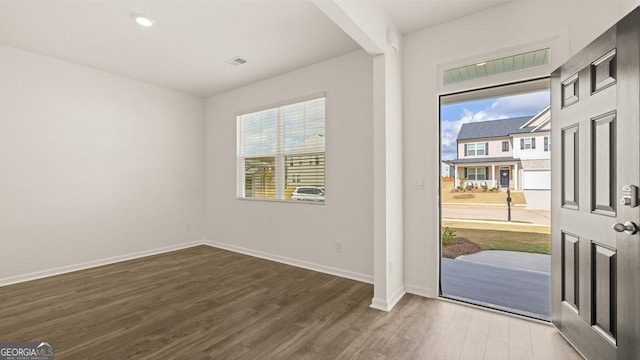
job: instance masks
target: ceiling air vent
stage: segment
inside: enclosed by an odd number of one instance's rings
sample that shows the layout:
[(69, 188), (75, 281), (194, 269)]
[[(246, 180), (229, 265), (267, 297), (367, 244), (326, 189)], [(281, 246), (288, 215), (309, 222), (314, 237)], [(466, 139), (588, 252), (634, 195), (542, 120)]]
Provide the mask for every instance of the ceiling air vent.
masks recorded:
[(225, 63), (229, 64), (233, 66), (238, 66), (247, 63), (247, 60), (244, 59), (240, 57), (236, 56), (237, 57), (234, 57), (225, 61)]

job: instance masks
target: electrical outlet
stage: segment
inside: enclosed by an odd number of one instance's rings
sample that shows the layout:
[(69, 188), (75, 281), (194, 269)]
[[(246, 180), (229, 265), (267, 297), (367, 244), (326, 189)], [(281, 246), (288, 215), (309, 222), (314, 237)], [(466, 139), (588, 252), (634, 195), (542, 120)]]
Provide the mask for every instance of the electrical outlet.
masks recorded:
[(340, 241), (336, 241), (335, 246), (335, 251), (338, 253), (342, 253), (342, 242)]
[(186, 232), (190, 232), (191, 230), (191, 224), (186, 224), (185, 230)]

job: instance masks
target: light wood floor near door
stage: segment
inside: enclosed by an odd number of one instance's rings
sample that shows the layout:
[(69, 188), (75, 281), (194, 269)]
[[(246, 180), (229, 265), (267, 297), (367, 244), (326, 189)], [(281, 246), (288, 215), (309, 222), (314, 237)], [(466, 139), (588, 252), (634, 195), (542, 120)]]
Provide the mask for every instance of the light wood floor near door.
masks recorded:
[(371, 285), (204, 246), (187, 249), (0, 288), (0, 341), (46, 341), (55, 343), (57, 360), (72, 359), (422, 359), (575, 359), (580, 358), (552, 327), (448, 302), (406, 295), (389, 314), (369, 308), (373, 290)]

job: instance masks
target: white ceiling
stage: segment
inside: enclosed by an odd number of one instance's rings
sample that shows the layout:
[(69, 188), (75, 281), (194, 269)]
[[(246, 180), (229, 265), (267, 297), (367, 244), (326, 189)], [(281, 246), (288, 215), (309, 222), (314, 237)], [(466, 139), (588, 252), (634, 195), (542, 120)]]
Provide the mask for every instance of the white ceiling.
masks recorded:
[(466, 16), (503, 4), (512, 0), (378, 0), (382, 8), (399, 31), (405, 34), (431, 27)]
[[(310, 2), (274, 1), (158, 2), (143, 1), (125, 2), (117, 1), (103, 2), (93, 1), (0, 1), (0, 43), (83, 65), (205, 97), (353, 51), (360, 47)], [(157, 21), (152, 28), (142, 28), (130, 17), (131, 13), (142, 13)], [(247, 64), (235, 67), (223, 62), (235, 56), (241, 56), (248, 60)]]
[[(360, 47), (309, 1), (304, 1), (180, 1), (35, 1), (14, 0), (0, 2), (0, 43), (204, 97), (206, 97), (357, 50)], [(432, 26), (488, 8), (507, 1), (464, 0), (375, 0), (381, 6), (401, 32), (406, 33)], [(154, 19), (156, 23), (152, 28), (140, 28), (131, 17), (132, 13), (144, 14)], [(248, 60), (247, 64), (235, 67), (223, 62), (235, 56), (240, 56)]]

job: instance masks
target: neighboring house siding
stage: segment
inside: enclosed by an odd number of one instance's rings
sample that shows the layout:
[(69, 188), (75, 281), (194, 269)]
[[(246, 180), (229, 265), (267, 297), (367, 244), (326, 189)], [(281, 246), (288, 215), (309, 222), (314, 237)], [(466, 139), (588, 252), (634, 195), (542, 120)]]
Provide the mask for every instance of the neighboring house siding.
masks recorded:
[(550, 169), (551, 162), (550, 159), (537, 159), (533, 160), (521, 160), (520, 162), (522, 166), (523, 169)]
[(512, 148), (513, 147), (509, 146), (509, 151), (507, 152), (503, 152), (502, 149), (502, 142), (505, 141), (509, 141), (509, 139), (507, 138), (500, 138), (498, 139), (493, 139), (488, 141), (489, 145), (489, 150), (491, 158), (492, 157), (499, 157), (512, 156)]
[[(513, 155), (513, 147), (510, 138), (503, 138), (477, 139), (472, 140), (458, 141), (458, 159), (472, 158), (493, 157), (504, 157)], [(488, 148), (488, 155), (485, 150), (485, 155), (469, 155), (465, 148), (468, 148), (468, 144), (476, 144), (478, 143), (484, 143), (486, 148)], [(509, 141), (510, 145), (509, 147), (509, 151), (505, 152), (502, 151), (502, 141)]]
[[(550, 136), (550, 133), (546, 132), (542, 133), (538, 132), (533, 134), (529, 133), (517, 134), (513, 135), (513, 157), (518, 158), (522, 160), (533, 159), (550, 159), (550, 151), (544, 151), (545, 136)], [(526, 138), (535, 138), (535, 148), (529, 149), (522, 149), (522, 139)]]
[(454, 166), (446, 163), (445, 162), (441, 162), (441, 176), (444, 177), (453, 177), (454, 175)]

